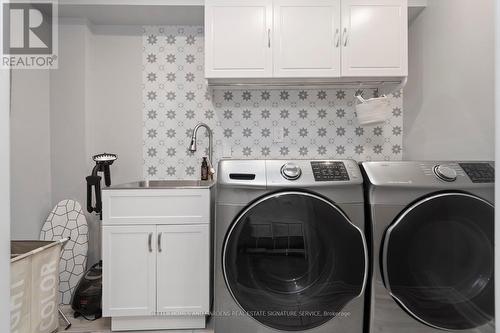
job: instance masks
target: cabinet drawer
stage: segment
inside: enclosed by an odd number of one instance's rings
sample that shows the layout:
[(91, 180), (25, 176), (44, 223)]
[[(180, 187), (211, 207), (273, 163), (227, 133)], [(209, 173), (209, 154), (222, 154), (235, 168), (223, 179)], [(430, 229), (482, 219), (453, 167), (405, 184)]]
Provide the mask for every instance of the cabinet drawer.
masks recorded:
[(210, 220), (210, 191), (207, 189), (155, 189), (151, 190), (107, 190), (103, 191), (103, 225), (140, 224), (208, 224)]

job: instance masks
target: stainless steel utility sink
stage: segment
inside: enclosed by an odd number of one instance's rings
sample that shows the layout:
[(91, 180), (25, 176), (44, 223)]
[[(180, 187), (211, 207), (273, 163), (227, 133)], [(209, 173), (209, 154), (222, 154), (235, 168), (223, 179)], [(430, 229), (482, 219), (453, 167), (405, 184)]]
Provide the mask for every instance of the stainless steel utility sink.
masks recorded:
[(139, 187), (152, 188), (156, 188), (156, 187), (160, 188), (183, 187), (199, 187), (203, 186), (203, 187), (207, 185), (208, 181), (194, 180), (150, 180), (148, 181), (141, 181), (137, 182)]
[(188, 188), (208, 188), (212, 187), (216, 183), (213, 181), (189, 180), (144, 180), (140, 181), (122, 184), (114, 185), (106, 189), (163, 189)]

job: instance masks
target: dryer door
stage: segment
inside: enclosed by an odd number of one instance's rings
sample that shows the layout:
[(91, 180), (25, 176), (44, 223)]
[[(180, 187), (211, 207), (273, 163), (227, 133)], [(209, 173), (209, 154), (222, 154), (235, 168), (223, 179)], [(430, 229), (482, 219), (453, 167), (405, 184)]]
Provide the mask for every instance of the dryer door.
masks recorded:
[(265, 197), (250, 205), (237, 217), (226, 236), (223, 252), (223, 270), (227, 286), (233, 297), (245, 313), (267, 326), (278, 330), (293, 331), (301, 331), (316, 327), (326, 322), (339, 313), (348, 302), (362, 294), (366, 283), (367, 273), (367, 254), (365, 238), (361, 230), (352, 224), (346, 215), (335, 205), (322, 197), (308, 193), (291, 191), (276, 193)]
[(441, 193), (424, 199), (407, 208), (387, 230), (382, 249), (382, 271), (386, 287), (397, 302), (410, 314), (425, 324), (439, 329), (460, 330), (475, 328), (490, 322), (494, 317), (494, 207), (487, 201), (466, 193)]

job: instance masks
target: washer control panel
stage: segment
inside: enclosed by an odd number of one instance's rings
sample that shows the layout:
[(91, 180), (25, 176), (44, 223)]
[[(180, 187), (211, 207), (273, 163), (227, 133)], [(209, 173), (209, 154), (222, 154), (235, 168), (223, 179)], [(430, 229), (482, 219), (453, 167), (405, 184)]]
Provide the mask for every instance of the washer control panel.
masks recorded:
[(343, 162), (333, 161), (312, 161), (311, 165), (315, 181), (348, 181), (350, 180), (348, 172)]
[(473, 183), (494, 183), (494, 168), (488, 163), (479, 163), (471, 162), (469, 163), (459, 163), (460, 167), (462, 168)]

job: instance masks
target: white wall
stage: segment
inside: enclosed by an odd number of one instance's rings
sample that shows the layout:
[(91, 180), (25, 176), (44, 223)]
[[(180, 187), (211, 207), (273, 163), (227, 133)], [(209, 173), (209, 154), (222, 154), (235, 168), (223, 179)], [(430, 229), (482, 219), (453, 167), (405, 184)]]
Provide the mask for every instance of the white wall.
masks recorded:
[[(0, 222), (0, 274), (3, 278), (0, 278), (0, 332), (9, 332), (10, 328), (10, 298), (6, 295), (10, 294), (10, 220), (10, 175), (9, 136), (10, 132), (9, 125), (10, 98), (10, 79), (8, 70), (0, 70)], [(3, 13), (0, 7), (0, 15)], [(2, 1), (0, 1), (0, 6), (2, 5)]]
[[(142, 179), (142, 92), (141, 88), (142, 78), (142, 42), (141, 27), (109, 26), (90, 26), (87, 42), (87, 51), (86, 122), (86, 134), (87, 154), (88, 158), (98, 153), (109, 152), (117, 154), (119, 159), (111, 166), (112, 183), (117, 184)], [(91, 223), (92, 252), (90, 257), (96, 261), (100, 256), (100, 222), (93, 216)], [(88, 173), (94, 165), (91, 161), (87, 171)]]
[[(96, 153), (109, 152), (118, 154), (119, 159), (111, 166), (112, 182), (116, 184), (140, 179), (142, 175), (142, 107), (141, 79), (142, 71), (142, 40), (140, 27), (92, 27), (85, 21), (77, 19), (60, 21), (59, 69), (52, 72), (50, 78), (51, 110), (52, 184), (52, 204), (67, 198), (77, 199), (86, 208), (86, 186), (85, 177), (90, 174), (94, 164), (91, 158)], [(100, 259), (100, 222), (94, 214), (87, 214), (90, 235), (89, 246), (89, 263), (93, 263)]]
[(11, 137), (11, 208), (12, 212), (11, 221), (11, 239), (38, 239), (41, 227), (51, 208), (50, 146), (49, 113), (50, 109), (49, 90), (49, 70), (13, 70), (12, 75), (12, 105), (10, 121)]
[(59, 69), (51, 71), (50, 80), (50, 95), (51, 111), (50, 115), (51, 135), (52, 179), (52, 201), (55, 205), (58, 201), (70, 198), (78, 200), (83, 204), (84, 194), (82, 190), (86, 186), (85, 177), (88, 172), (85, 137), (85, 101), (86, 76), (85, 69), (85, 27), (81, 24), (70, 22), (66, 22), (59, 27)]
[[(52, 200), (53, 206), (63, 199), (73, 199), (79, 202), (85, 211), (86, 203), (86, 183), (85, 178), (89, 173), (90, 161), (86, 140), (87, 75), (86, 68), (87, 63), (86, 54), (88, 46), (87, 41), (88, 30), (85, 21), (77, 19), (73, 20), (60, 20), (59, 25), (59, 69), (51, 71), (50, 82), (51, 126), (52, 190)], [(95, 232), (95, 221), (89, 217), (89, 264), (95, 263), (96, 242), (93, 236)]]
[[(59, 32), (59, 68), (51, 71), (15, 71), (13, 79), (13, 92), (11, 126), (12, 134), (12, 239), (38, 239), (41, 226), (52, 207), (60, 201), (68, 198), (78, 200), (86, 210), (86, 186), (85, 177), (90, 174), (94, 164), (91, 158), (95, 153), (110, 152), (118, 154), (119, 158), (111, 168), (113, 184), (142, 179), (142, 28), (134, 26), (90, 26), (87, 21), (80, 19), (65, 19), (60, 21)], [(93, 263), (100, 258), (100, 223), (95, 215), (86, 214), (90, 229), (89, 263)]]
[(482, 159), (491, 160), (494, 156), (494, 0), (471, 1), (467, 0), (430, 0), (425, 10), (418, 16), (409, 29), (409, 39), (410, 69), (408, 85), (405, 90), (404, 101), (405, 116), (404, 121), (404, 158), (420, 160), (433, 159)]
[(134, 26), (92, 26), (90, 35), (89, 74), (89, 90), (87, 120), (88, 139), (89, 153), (110, 152), (118, 154), (118, 160), (112, 165), (112, 180), (115, 184), (142, 179), (142, 80), (142, 27)]

